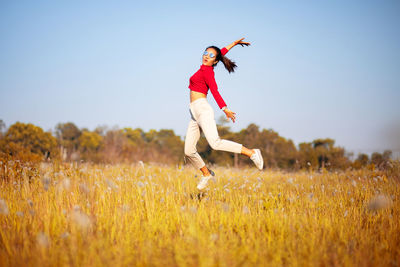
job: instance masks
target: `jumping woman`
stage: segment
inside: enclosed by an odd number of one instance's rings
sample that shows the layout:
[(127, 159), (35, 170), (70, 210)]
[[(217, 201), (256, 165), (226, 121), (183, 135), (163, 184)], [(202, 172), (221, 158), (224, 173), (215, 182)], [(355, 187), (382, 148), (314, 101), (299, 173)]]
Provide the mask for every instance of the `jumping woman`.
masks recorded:
[(262, 170), (263, 166), (263, 159), (259, 149), (249, 149), (241, 144), (228, 140), (220, 139), (217, 128), (213, 110), (211, 106), (207, 101), (208, 88), (210, 90), (219, 107), (226, 114), (227, 118), (235, 122), (235, 117), (236, 113), (227, 108), (227, 106), (218, 91), (218, 88), (214, 76), (214, 68), (220, 60), (229, 73), (233, 72), (237, 64), (224, 56), (230, 49), (237, 45), (247, 46), (251, 43), (241, 41), (245, 38), (242, 38), (221, 49), (215, 46), (210, 46), (204, 51), (200, 68), (190, 79), (189, 89), (190, 89), (190, 110), (191, 117), (186, 134), (184, 152), (187, 157), (194, 167), (200, 169), (203, 175), (197, 187), (200, 191), (206, 187), (209, 179), (213, 177), (214, 173), (208, 169), (196, 149), (196, 145), (200, 137), (200, 127), (212, 149), (247, 155), (255, 164), (258, 169)]

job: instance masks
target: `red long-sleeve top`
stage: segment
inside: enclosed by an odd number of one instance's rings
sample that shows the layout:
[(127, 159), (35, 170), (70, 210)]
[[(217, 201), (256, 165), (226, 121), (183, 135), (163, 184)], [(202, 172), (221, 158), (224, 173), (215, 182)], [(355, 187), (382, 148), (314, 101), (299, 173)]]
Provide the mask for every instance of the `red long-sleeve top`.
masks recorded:
[[(220, 109), (227, 105), (226, 104), (221, 96), (218, 91), (218, 87), (215, 80), (214, 73), (214, 66), (207, 66), (202, 64), (199, 70), (190, 77), (190, 82), (188, 88), (193, 91), (204, 93), (207, 96), (209, 88)], [(225, 47), (220, 50), (223, 56), (229, 51)]]

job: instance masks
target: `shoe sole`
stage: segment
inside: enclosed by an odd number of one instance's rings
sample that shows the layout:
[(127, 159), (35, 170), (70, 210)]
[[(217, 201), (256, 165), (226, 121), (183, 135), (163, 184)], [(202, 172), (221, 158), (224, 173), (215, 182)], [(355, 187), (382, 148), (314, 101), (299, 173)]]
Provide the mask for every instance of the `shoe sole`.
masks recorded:
[(261, 170), (263, 169), (263, 165), (264, 161), (263, 163), (263, 158), (260, 150), (259, 149), (255, 149), (255, 154), (256, 152), (259, 157), (260, 157), (261, 161), (261, 167), (260, 168), (257, 166), (258, 169)]

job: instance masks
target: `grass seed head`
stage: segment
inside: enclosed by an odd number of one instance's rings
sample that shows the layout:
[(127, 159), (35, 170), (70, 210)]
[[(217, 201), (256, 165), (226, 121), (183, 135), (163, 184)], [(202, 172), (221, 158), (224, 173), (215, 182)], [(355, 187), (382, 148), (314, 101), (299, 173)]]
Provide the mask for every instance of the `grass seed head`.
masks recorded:
[(90, 191), (88, 187), (85, 183), (81, 183), (80, 185), (79, 183), (79, 189), (82, 193), (87, 194), (89, 194)]
[(379, 195), (374, 197), (368, 204), (368, 210), (373, 211), (375, 211), (388, 208), (391, 207), (392, 203), (392, 201), (388, 196), (381, 194)]
[(70, 218), (72, 222), (76, 224), (79, 228), (83, 229), (87, 229), (92, 226), (92, 222), (89, 216), (79, 210), (73, 210), (70, 215)]
[(48, 190), (50, 185), (51, 181), (50, 177), (46, 174), (42, 179), (43, 186), (46, 191)]
[(5, 201), (6, 200), (0, 199), (0, 214), (7, 215), (8, 215), (9, 211), (8, 207)]
[(46, 233), (40, 232), (36, 237), (37, 244), (42, 247), (49, 247), (50, 245), (50, 241), (49, 237), (45, 234)]

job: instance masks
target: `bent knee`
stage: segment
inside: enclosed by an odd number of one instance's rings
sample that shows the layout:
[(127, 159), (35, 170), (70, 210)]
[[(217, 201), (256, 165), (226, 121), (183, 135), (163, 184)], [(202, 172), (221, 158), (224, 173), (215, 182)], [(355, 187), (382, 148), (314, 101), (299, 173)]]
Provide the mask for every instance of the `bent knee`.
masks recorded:
[(214, 150), (220, 150), (221, 139), (219, 137), (217, 138), (209, 141), (209, 143), (210, 147)]
[(189, 147), (185, 147), (184, 150), (184, 154), (189, 157), (194, 155), (196, 153), (196, 149), (191, 148)]

